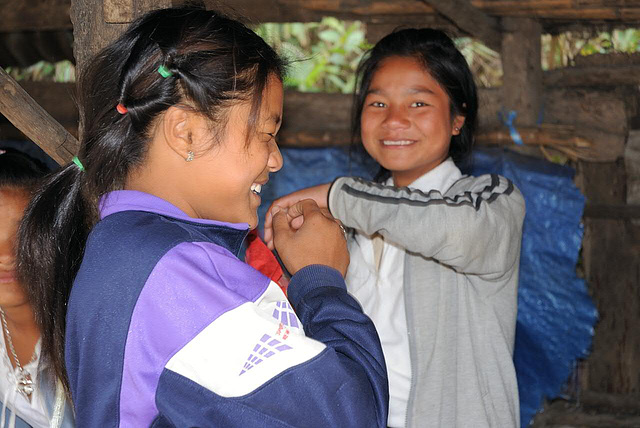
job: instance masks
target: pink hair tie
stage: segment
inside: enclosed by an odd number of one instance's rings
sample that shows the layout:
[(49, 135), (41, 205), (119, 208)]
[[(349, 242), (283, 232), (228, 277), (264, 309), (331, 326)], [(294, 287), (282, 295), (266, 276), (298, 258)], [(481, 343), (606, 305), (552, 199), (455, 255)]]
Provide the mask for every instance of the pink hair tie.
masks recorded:
[(118, 103), (116, 107), (117, 112), (123, 115), (127, 113), (128, 111), (128, 110), (122, 103)]

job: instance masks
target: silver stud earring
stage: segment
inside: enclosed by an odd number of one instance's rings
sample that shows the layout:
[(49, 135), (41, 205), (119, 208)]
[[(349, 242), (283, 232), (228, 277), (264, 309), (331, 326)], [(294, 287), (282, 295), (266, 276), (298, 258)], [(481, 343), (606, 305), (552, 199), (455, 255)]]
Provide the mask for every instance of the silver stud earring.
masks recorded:
[(460, 130), (460, 128), (458, 127), (454, 127), (454, 130), (457, 132), (461, 131)]
[(194, 157), (194, 155), (193, 151), (188, 151), (187, 153), (186, 162), (190, 162), (193, 161)]

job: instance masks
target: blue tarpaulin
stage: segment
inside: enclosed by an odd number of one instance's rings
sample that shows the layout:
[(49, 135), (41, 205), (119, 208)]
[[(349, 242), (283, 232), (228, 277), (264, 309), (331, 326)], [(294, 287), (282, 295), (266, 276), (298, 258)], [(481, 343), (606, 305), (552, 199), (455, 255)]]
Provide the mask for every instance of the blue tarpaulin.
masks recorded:
[[(560, 394), (576, 360), (587, 355), (590, 347), (597, 313), (587, 292), (585, 282), (576, 276), (576, 267), (583, 234), (581, 219), (584, 206), (584, 198), (573, 183), (574, 170), (538, 159), (519, 155), (504, 149), (476, 150), (470, 162), (462, 166), (463, 172), (470, 174), (498, 173), (512, 180), (524, 195), (527, 209), (523, 230), (516, 336), (514, 359), (519, 385), (522, 427), (527, 426), (541, 405), (544, 397), (553, 398)], [(343, 148), (297, 149), (282, 149), (284, 165), (281, 171), (271, 175), (270, 182), (262, 190), (263, 203), (259, 209), (261, 220), (271, 202), (278, 197), (302, 188), (331, 181), (338, 176), (350, 175), (371, 178), (377, 170), (376, 164), (364, 158), (357, 161), (351, 160)], [(55, 162), (48, 158), (33, 144), (33, 156), (43, 159), (53, 170), (56, 166)], [(25, 150), (26, 142), (6, 142), (2, 145)]]
[[(553, 398), (560, 394), (578, 358), (585, 357), (590, 349), (597, 312), (587, 292), (585, 282), (576, 276), (576, 267), (583, 234), (581, 219), (585, 200), (573, 183), (573, 169), (500, 149), (476, 150), (470, 162), (462, 166), (463, 172), (474, 175), (497, 173), (511, 179), (524, 195), (527, 208), (523, 229), (516, 336), (514, 359), (519, 385), (522, 427), (528, 425), (546, 397)], [(276, 198), (302, 188), (331, 181), (337, 176), (352, 175), (371, 179), (377, 168), (370, 160), (350, 161), (347, 152), (342, 148), (296, 149), (282, 149), (284, 165), (281, 171), (273, 175), (262, 193), (263, 203), (260, 209), (261, 219), (272, 201)]]

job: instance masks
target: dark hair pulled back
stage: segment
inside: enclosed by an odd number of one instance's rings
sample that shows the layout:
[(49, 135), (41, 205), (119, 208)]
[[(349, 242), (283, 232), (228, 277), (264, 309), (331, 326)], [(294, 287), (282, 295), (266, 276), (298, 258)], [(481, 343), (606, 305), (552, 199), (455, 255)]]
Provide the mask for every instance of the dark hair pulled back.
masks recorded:
[(45, 176), (47, 170), (44, 164), (20, 151), (12, 148), (0, 148), (0, 189), (8, 187), (18, 189), (22, 189), (27, 193), (31, 193), (41, 178)]
[[(132, 170), (143, 163), (156, 118), (171, 106), (182, 105), (207, 117), (216, 129), (225, 125), (227, 108), (235, 102), (252, 102), (247, 132), (252, 132), (260, 110), (262, 93), (271, 74), (281, 79), (285, 64), (276, 53), (255, 33), (239, 22), (215, 12), (189, 7), (152, 11), (135, 21), (126, 32), (97, 55), (80, 77), (78, 98), (83, 132), (78, 156), (84, 167), (84, 172), (71, 162), (49, 178), (28, 206), (19, 234), (18, 267), (20, 278), (26, 286), (41, 330), (43, 356), (48, 359), (69, 393), (69, 386), (64, 364), (64, 341), (66, 306), (73, 281), (81, 263), (88, 234), (98, 219), (98, 200), (104, 193), (122, 188)], [(165, 78), (157, 71), (160, 66), (166, 67), (172, 74)], [(128, 112), (121, 115), (115, 108), (121, 102)]]
[[(383, 60), (395, 56), (417, 58), (424, 66), (426, 71), (435, 79), (448, 95), (451, 108), (451, 117), (461, 115), (465, 117), (465, 122), (459, 134), (452, 137), (449, 154), (455, 162), (463, 161), (472, 151), (477, 123), (477, 112), (478, 108), (477, 91), (473, 76), (464, 57), (456, 47), (453, 41), (442, 31), (428, 28), (420, 29), (409, 28), (393, 32), (381, 39), (364, 57), (358, 67), (356, 86), (352, 111), (352, 123), (351, 130), (352, 148), (362, 149), (361, 132), (361, 116), (364, 106), (365, 99), (374, 75)], [(383, 180), (389, 177), (389, 171), (381, 167), (376, 179)]]

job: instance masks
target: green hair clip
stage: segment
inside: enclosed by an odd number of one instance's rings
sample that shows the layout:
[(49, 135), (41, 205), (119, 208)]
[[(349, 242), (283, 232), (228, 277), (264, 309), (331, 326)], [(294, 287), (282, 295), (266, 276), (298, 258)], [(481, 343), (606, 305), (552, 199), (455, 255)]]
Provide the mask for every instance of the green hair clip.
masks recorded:
[(160, 65), (157, 70), (160, 75), (164, 78), (166, 78), (172, 76), (172, 72), (164, 65)]
[(85, 169), (83, 165), (77, 156), (74, 156), (72, 160), (78, 167), (81, 171), (85, 171)]

